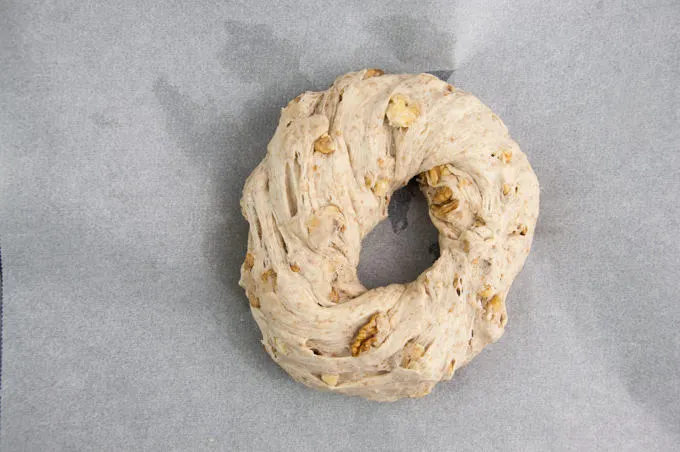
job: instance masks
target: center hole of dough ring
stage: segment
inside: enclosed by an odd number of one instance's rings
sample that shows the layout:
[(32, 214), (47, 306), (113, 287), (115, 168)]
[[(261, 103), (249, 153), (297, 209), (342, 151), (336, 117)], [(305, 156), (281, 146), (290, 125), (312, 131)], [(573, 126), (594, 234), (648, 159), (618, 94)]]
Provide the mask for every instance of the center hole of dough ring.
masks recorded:
[[(500, 119), (476, 98), (426, 74), (386, 75), (377, 70), (365, 70), (340, 76), (327, 91), (302, 93), (284, 108), (264, 159), (247, 180), (240, 205), (250, 225), (247, 254), (241, 270), (241, 280), (268, 354), (295, 379), (313, 388), (384, 401), (426, 395), (440, 380), (447, 380), (480, 351), (501, 336), (507, 323), (506, 296), (529, 251), (538, 214), (539, 187), (530, 165)], [(366, 290), (356, 274), (362, 240), (386, 215), (391, 195), (415, 177), (427, 201), (430, 218), (439, 233), (440, 258), (414, 281)]]
[(397, 190), (392, 194), (388, 208), (388, 219), (381, 222), (363, 239), (359, 264), (357, 270), (359, 279), (363, 285), (370, 289), (395, 283), (406, 283), (415, 279), (439, 257), (438, 232), (430, 220), (427, 202), (422, 194), (416, 176), (406, 186)]

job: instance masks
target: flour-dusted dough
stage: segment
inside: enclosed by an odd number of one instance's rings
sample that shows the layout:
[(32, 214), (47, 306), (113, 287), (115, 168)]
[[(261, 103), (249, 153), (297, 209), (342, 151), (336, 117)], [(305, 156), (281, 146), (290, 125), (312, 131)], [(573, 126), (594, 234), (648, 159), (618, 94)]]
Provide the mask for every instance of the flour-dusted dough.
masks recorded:
[[(474, 96), (458, 90), (431, 75), (386, 75), (376, 69), (341, 75), (326, 92), (304, 92), (285, 107), (265, 158), (246, 181), (241, 204), (250, 226), (248, 248), (239, 283), (245, 288), (253, 315), (262, 332), (265, 349), (293, 378), (313, 388), (384, 401), (427, 395), (438, 381), (447, 380), (486, 346), (501, 337), (507, 320), (505, 301), (510, 285), (521, 269), (530, 248), (538, 213), (539, 184), (526, 158), (509, 135), (502, 121)], [(413, 282), (367, 290), (356, 277), (362, 240), (386, 216), (390, 195), (417, 174), (430, 208), (430, 218), (439, 231), (440, 258)]]

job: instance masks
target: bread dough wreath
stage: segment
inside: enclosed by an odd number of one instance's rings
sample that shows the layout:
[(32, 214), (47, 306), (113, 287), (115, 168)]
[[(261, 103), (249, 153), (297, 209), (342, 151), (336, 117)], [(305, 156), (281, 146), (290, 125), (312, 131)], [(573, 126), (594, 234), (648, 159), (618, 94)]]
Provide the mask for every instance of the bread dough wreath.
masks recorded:
[[(247, 254), (240, 275), (267, 353), (296, 380), (310, 387), (382, 401), (427, 395), (440, 380), (447, 380), (486, 346), (501, 337), (507, 320), (505, 301), (510, 285), (521, 269), (530, 248), (539, 207), (539, 184), (528, 162), (498, 116), (476, 98), (428, 74), (385, 75), (381, 70), (370, 69), (343, 75), (325, 92), (305, 92), (285, 106), (265, 157), (246, 182), (240, 207), (250, 226)], [(413, 282), (367, 290), (356, 277), (362, 239), (386, 216), (391, 194), (417, 175), (428, 203), (432, 222), (439, 231), (440, 258)]]

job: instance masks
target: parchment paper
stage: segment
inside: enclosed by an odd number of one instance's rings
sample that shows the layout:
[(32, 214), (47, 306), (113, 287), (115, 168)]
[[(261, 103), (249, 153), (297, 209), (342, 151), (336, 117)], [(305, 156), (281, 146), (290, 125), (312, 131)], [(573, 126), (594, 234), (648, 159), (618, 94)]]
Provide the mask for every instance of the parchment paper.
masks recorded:
[[(162, 2), (158, 1), (98, 2), (56, 0), (0, 2), (0, 232), (4, 293), (0, 448), (5, 451), (156, 450), (407, 451), (445, 450), (542, 451), (549, 450), (676, 450), (680, 441), (680, 208), (680, 3), (672, 1), (282, 2)], [(385, 405), (312, 391), (294, 382), (266, 356), (237, 278), (248, 231), (238, 203), (244, 179), (262, 158), (282, 106), (302, 90), (326, 88), (339, 73), (375, 66), (391, 72), (454, 71), (449, 81), (478, 96), (502, 117), (534, 166), (542, 186), (541, 214), (532, 254), (508, 297), (509, 325), (503, 338), (426, 398)], [(407, 189), (396, 195), (388, 219), (368, 238), (362, 253), (361, 275), (369, 286), (412, 280), (436, 258), (436, 237), (417, 189)]]

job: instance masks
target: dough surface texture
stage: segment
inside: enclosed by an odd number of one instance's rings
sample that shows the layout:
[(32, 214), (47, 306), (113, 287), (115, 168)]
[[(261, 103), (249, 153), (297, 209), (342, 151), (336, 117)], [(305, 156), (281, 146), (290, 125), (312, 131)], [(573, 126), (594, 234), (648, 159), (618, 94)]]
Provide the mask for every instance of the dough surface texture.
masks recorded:
[[(285, 107), (264, 159), (248, 178), (240, 205), (249, 225), (248, 251), (241, 269), (240, 285), (245, 289), (267, 353), (296, 380), (313, 388), (384, 401), (427, 395), (439, 381), (448, 380), (487, 345), (501, 338), (507, 321), (506, 297), (529, 252), (539, 208), (539, 185), (532, 168), (498, 116), (476, 98), (428, 74), (387, 75), (378, 70), (365, 70), (340, 76), (327, 91), (303, 93)], [(414, 281), (367, 290), (358, 279), (357, 272), (362, 239), (386, 216), (391, 193), (407, 184), (415, 176), (428, 203), (431, 220), (439, 232), (440, 258)]]

